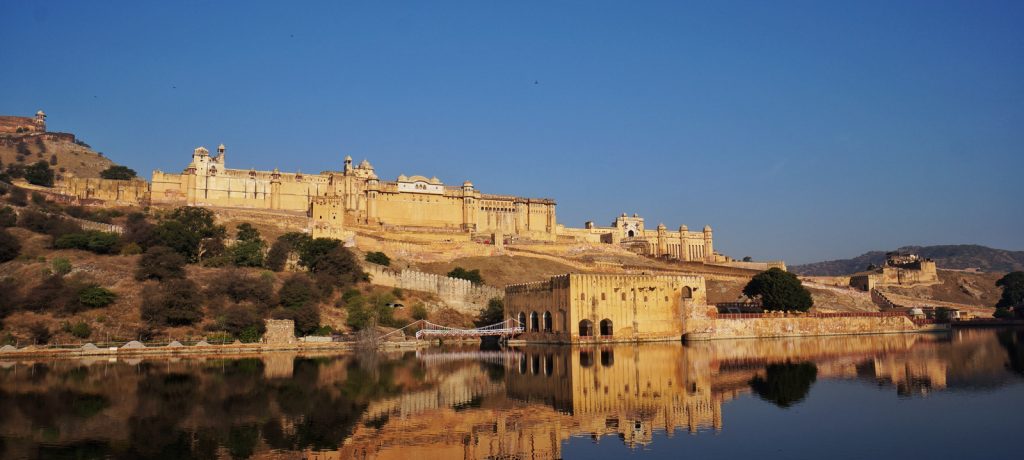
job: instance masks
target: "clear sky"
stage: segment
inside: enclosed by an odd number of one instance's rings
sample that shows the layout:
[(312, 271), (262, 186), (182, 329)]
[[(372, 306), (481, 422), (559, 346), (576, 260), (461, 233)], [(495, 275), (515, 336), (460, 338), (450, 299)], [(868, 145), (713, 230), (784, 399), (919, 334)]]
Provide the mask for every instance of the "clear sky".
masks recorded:
[(1024, 1), (894, 1), (588, 2), (477, 1), (455, 2), (2, 2), (0, 34), (0, 113), (26, 115), (45, 109), (51, 130), (73, 132), (112, 159), (149, 177), (150, 170), (181, 171), (195, 146), (228, 145), (228, 167), (317, 171), (339, 168), (344, 155), (370, 159), (382, 179), (421, 173), (456, 185), (469, 178), (484, 192), (556, 198), (560, 223), (579, 227), (588, 219), (607, 226), (620, 212), (639, 213), (649, 225), (714, 226), (717, 249), (729, 255), (803, 263), (911, 244), (975, 243), (1024, 250)]

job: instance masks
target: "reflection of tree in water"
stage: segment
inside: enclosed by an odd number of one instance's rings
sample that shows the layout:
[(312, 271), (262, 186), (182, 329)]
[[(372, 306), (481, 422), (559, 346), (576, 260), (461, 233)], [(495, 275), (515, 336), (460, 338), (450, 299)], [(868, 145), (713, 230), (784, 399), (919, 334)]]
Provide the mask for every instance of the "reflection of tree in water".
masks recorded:
[(749, 384), (752, 389), (760, 398), (773, 403), (780, 407), (787, 408), (803, 400), (807, 395), (812, 384), (816, 381), (817, 373), (817, 366), (811, 362), (795, 363), (788, 363), (782, 364), (774, 364), (766, 366), (764, 378), (759, 375), (750, 380)]
[(1006, 329), (997, 332), (998, 343), (1006, 349), (1008, 356), (1008, 369), (1018, 374), (1024, 375), (1024, 329)]

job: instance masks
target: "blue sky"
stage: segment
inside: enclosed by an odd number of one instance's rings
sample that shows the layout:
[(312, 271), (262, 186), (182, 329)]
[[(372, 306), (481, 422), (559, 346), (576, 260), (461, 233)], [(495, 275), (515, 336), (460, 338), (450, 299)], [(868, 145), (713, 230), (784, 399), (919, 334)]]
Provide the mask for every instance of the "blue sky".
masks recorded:
[(1, 8), (0, 114), (29, 114), (45, 109), (51, 130), (73, 132), (111, 158), (148, 176), (151, 170), (181, 171), (195, 146), (227, 144), (229, 167), (314, 171), (339, 168), (344, 155), (369, 159), (385, 179), (403, 174), (435, 175), (451, 185), (469, 179), (485, 192), (556, 198), (560, 223), (579, 227), (588, 219), (605, 225), (621, 212), (640, 213), (650, 224), (714, 226), (717, 249), (727, 254), (802, 263), (911, 244), (975, 243), (1024, 250), (1024, 206), (1020, 190), (1024, 153), (1024, 2), (901, 2), (601, 2), (89, 2), (4, 2)]

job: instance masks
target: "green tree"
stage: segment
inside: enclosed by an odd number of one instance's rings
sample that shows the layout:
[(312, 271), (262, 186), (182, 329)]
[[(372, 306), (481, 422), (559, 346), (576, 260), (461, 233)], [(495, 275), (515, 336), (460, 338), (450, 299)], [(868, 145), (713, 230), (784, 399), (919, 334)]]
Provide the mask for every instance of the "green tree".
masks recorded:
[(98, 285), (89, 285), (79, 291), (78, 300), (80, 304), (87, 308), (100, 308), (112, 304), (116, 299), (117, 295), (111, 291)]
[(275, 310), (274, 317), (278, 319), (292, 319), (295, 323), (296, 332), (300, 335), (312, 334), (319, 326), (320, 314), (318, 304), (318, 290), (310, 278), (304, 274), (294, 274), (283, 282), (278, 294), (278, 298), (281, 308)]
[(25, 178), (30, 184), (48, 187), (52, 187), (54, 183), (54, 173), (47, 161), (40, 161), (26, 168), (25, 173)]
[(283, 271), (289, 257), (294, 253), (300, 253), (302, 250), (312, 239), (309, 235), (297, 232), (289, 232), (277, 238), (267, 254), (266, 259), (266, 267), (277, 272)]
[(236, 240), (241, 241), (263, 241), (259, 232), (256, 228), (249, 223), (241, 223), (236, 228)]
[(448, 277), (467, 280), (476, 285), (482, 285), (484, 282), (479, 270), (477, 269), (467, 270), (462, 267), (457, 267), (447, 274)]
[(385, 253), (381, 252), (370, 252), (365, 255), (365, 261), (372, 263), (386, 266), (390, 266), (391, 260)]
[(325, 294), (337, 287), (343, 287), (352, 285), (365, 279), (365, 275), (351, 251), (341, 245), (340, 241), (327, 238), (316, 238), (303, 245), (300, 251), (299, 264), (308, 268), (310, 272), (314, 273), (321, 285), (327, 287)]
[(154, 244), (166, 246), (171, 248), (183, 255), (191, 262), (198, 262), (204, 258), (219, 255), (224, 249), (223, 241), (226, 235), (226, 230), (224, 226), (216, 225), (213, 212), (205, 208), (193, 207), (179, 207), (170, 214), (169, 219), (160, 223), (154, 231)]
[(1004, 276), (996, 281), (995, 285), (1003, 288), (1001, 297), (996, 306), (1002, 308), (1018, 307), (1024, 304), (1024, 271), (1014, 271)]
[(0, 263), (6, 262), (17, 258), (20, 253), (21, 245), (17, 238), (14, 237), (10, 232), (5, 229), (0, 229)]
[(504, 310), (503, 301), (497, 298), (493, 298), (488, 301), (487, 306), (481, 310), (476, 321), (477, 327), (480, 327), (495, 324), (504, 321)]
[(764, 308), (771, 310), (796, 311), (808, 311), (813, 305), (813, 300), (809, 292), (795, 275), (778, 268), (773, 268), (754, 276), (748, 284), (743, 288), (743, 294), (752, 298), (760, 298)]
[(113, 165), (100, 172), (100, 176), (104, 179), (121, 180), (129, 180), (134, 178), (137, 176), (137, 172), (125, 166), (117, 165)]
[(264, 253), (265, 243), (261, 240), (256, 240), (252, 241), (240, 241), (231, 247), (231, 254), (232, 262), (235, 266), (242, 267), (262, 267), (264, 263)]
[(139, 260), (135, 276), (136, 280), (143, 280), (152, 279), (163, 280), (175, 278), (184, 278), (185, 274), (184, 267), (186, 263), (186, 259), (182, 255), (167, 247), (161, 246), (154, 246), (144, 253)]

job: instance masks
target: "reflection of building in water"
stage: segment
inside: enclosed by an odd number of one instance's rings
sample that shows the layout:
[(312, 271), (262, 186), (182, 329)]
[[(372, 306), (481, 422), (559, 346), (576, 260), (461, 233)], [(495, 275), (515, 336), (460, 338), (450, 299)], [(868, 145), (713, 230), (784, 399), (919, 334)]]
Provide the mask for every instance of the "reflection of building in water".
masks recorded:
[(898, 394), (904, 396), (915, 394), (925, 394), (932, 390), (940, 390), (946, 388), (948, 364), (937, 357), (922, 357), (925, 359), (914, 359), (910, 356), (904, 355), (887, 355), (877, 357), (857, 370), (873, 370), (875, 380), (890, 382), (896, 386)]
[(691, 367), (678, 345), (651, 346), (617, 346), (541, 349), (526, 349), (518, 369), (507, 376), (509, 397), (534, 402), (543, 402), (572, 415), (582, 432), (598, 436), (616, 434), (630, 446), (651, 443), (654, 431), (661, 430), (671, 435), (679, 428), (694, 432), (701, 428), (721, 429), (721, 396), (712, 394), (709, 369), (705, 366), (698, 368)]
[(494, 394), (503, 390), (503, 385), (493, 382), (476, 365), (462, 368), (445, 375), (433, 388), (403, 394), (399, 396), (371, 403), (362, 417), (367, 420), (379, 420), (394, 416), (405, 417), (440, 408), (458, 407), (470, 404), (484, 396)]

